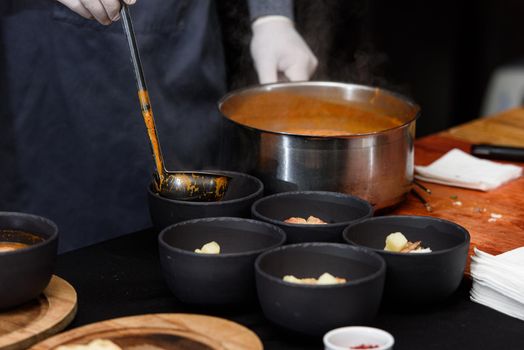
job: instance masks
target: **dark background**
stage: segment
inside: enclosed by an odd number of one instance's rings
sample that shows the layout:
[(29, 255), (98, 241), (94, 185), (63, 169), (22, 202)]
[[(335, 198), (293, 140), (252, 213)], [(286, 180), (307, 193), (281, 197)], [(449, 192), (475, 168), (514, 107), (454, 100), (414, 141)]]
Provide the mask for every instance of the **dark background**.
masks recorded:
[[(296, 26), (319, 59), (319, 67), (313, 79), (361, 83), (385, 87), (412, 97), (422, 108), (422, 115), (417, 126), (417, 136), (429, 134), (478, 117), (489, 78), (496, 67), (524, 59), (524, 43), (521, 38), (524, 33), (524, 0), (438, 1), (333, 0), (295, 0)], [(218, 0), (225, 46), (230, 89), (257, 83), (249, 55), (249, 22), (245, 0)]]

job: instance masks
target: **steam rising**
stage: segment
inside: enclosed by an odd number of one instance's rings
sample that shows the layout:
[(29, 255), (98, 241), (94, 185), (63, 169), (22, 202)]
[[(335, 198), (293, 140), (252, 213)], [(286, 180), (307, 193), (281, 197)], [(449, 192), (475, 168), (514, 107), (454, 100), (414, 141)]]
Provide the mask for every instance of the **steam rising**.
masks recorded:
[[(297, 29), (304, 38), (319, 60), (317, 71), (311, 80), (320, 80), (335, 81), (368, 85), (381, 87), (405, 94), (409, 92), (407, 87), (399, 85), (387, 78), (388, 56), (378, 48), (374, 38), (370, 6), (370, 2), (362, 0), (323, 0), (321, 1), (295, 1), (295, 20)], [(233, 89), (258, 83), (249, 52), (249, 43), (251, 36), (248, 12), (245, 0), (220, 0), (218, 5), (225, 44), (225, 49), (229, 80), (229, 88)]]

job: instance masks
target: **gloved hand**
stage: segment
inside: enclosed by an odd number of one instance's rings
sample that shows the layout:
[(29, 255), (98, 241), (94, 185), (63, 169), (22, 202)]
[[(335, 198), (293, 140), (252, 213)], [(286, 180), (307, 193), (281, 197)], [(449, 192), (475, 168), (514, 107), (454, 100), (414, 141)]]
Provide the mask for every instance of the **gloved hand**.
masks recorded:
[[(108, 25), (120, 18), (119, 10), (120, 10), (120, 0), (57, 0), (61, 3), (78, 14), (88, 19), (95, 19), (103, 25)], [(137, 0), (123, 0), (126, 4), (130, 5), (134, 4)]]
[(316, 58), (306, 43), (295, 29), (293, 23), (289, 18), (282, 16), (264, 16), (254, 21), (252, 25), (253, 37), (251, 41), (251, 54), (254, 61), (260, 84), (275, 82), (278, 80), (278, 72), (282, 72), (289, 80), (294, 81), (308, 80), (314, 72), (317, 66), (318, 62)]

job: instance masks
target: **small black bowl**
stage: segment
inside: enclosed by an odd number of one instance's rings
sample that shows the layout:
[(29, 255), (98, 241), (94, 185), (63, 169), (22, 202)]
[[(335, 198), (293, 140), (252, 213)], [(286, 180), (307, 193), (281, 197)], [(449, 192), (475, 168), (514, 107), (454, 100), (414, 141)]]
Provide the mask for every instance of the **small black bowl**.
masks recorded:
[(34, 215), (10, 212), (0, 212), (0, 241), (3, 247), (17, 243), (21, 243), (27, 246), (15, 250), (0, 252), (0, 309), (5, 309), (17, 306), (35, 298), (45, 289), (51, 278), (54, 268), (54, 264), (57, 252), (58, 236), (58, 228), (54, 223), (47, 219)]
[[(385, 299), (391, 306), (402, 305), (405, 310), (407, 305), (416, 304), (427, 304), (439, 301), (450, 295), (458, 288), (463, 276), (469, 247), (470, 237), (468, 231), (461, 226), (449, 221), (437, 218), (424, 216), (386, 216), (367, 219), (347, 227), (343, 233), (344, 240), (350, 244), (370, 248), (379, 254), (387, 261), (387, 274), (385, 290)], [(431, 248), (432, 253), (400, 253), (384, 251), (386, 237), (393, 232), (402, 232), (410, 242), (422, 241), (422, 246)]]
[[(162, 231), (159, 236), (159, 250), (161, 263), (165, 278), (170, 289), (180, 301), (193, 304), (212, 305), (237, 304), (252, 301), (255, 297), (254, 261), (258, 255), (269, 249), (282, 245), (286, 239), (284, 231), (273, 225), (249, 219), (223, 217), (219, 218), (205, 218), (186, 221), (170, 226)], [(212, 241), (216, 241), (221, 247), (221, 254), (198, 254), (193, 251)]]
[[(288, 243), (314, 242), (342, 242), (342, 230), (353, 222), (373, 216), (373, 208), (371, 204), (361, 198), (346, 194), (334, 192), (316, 191), (297, 191), (280, 193), (261, 198), (254, 203), (251, 209), (252, 217), (281, 227), (286, 233)], [(292, 217), (298, 217), (307, 218), (311, 215), (319, 218), (328, 223), (318, 225), (285, 223), (284, 220)]]
[[(258, 257), (255, 263), (257, 290), (260, 303), (265, 316), (273, 322), (282, 327), (295, 332), (316, 336), (323, 334), (329, 330), (343, 326), (365, 324), (371, 322), (376, 314), (381, 301), (386, 269), (385, 261), (377, 254), (367, 249), (334, 243), (302, 243), (283, 246), (264, 253)], [(284, 275), (293, 275), (298, 278), (313, 277), (317, 278), (324, 272), (347, 279), (346, 283), (331, 285), (307, 285), (290, 283), (282, 280)]]
[(212, 172), (227, 175), (231, 177), (227, 191), (222, 200), (213, 202), (200, 202), (184, 201), (169, 199), (161, 196), (152, 190), (151, 185), (148, 189), (148, 199), (150, 215), (155, 228), (160, 230), (168, 226), (185, 220), (208, 217), (250, 217), (250, 208), (253, 202), (262, 197), (263, 191), (263, 185), (261, 181), (253, 176), (242, 173), (218, 170)]

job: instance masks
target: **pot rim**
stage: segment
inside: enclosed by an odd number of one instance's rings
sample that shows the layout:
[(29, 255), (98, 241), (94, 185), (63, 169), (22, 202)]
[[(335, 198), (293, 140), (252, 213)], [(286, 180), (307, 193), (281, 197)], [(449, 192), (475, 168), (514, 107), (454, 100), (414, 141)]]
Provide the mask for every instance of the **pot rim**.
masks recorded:
[[(248, 86), (243, 88), (237, 89), (229, 92), (220, 99), (217, 103), (217, 109), (222, 117), (235, 124), (244, 128), (260, 132), (272, 134), (304, 138), (310, 138), (318, 140), (346, 139), (353, 138), (358, 138), (383, 134), (393, 132), (407, 127), (416, 121), (420, 116), (421, 108), (413, 99), (387, 89), (358, 84), (324, 81), (303, 81), (299, 82), (281, 82)], [(363, 90), (372, 91), (380, 91), (398, 99), (413, 107), (416, 111), (413, 117), (400, 125), (384, 130), (365, 133), (358, 133), (346, 135), (323, 136), (313, 135), (305, 135), (274, 131), (261, 129), (243, 124), (233, 120), (222, 111), (222, 105), (232, 97), (256, 90), (263, 92), (273, 91), (281, 88), (295, 86), (316, 86), (344, 88), (349, 87), (356, 87)]]

